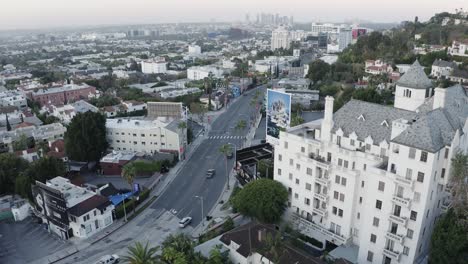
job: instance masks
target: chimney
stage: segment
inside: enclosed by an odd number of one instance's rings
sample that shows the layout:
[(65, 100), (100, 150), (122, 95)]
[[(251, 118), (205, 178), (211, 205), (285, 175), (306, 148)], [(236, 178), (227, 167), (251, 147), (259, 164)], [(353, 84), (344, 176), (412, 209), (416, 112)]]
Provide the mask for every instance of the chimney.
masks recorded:
[(321, 133), (320, 131), (322, 141), (329, 142), (331, 139), (331, 131), (333, 127), (334, 123), (333, 122), (333, 112), (334, 98), (328, 95), (325, 99), (325, 107), (324, 118), (321, 125)]
[(438, 87), (438, 88), (435, 89), (433, 107), (433, 109), (442, 108), (446, 107), (445, 106), (446, 96), (446, 89)]
[(266, 233), (266, 229), (262, 228), (263, 229), (259, 229), (258, 232), (258, 241), (261, 242), (264, 240), (265, 240)]

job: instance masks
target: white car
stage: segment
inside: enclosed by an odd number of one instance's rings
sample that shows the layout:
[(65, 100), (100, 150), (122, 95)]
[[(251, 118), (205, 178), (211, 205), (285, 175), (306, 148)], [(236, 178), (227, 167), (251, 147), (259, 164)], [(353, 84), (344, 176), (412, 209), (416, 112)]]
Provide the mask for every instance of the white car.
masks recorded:
[(185, 217), (179, 221), (179, 227), (182, 228), (183, 228), (190, 224), (192, 220), (192, 217)]
[(120, 259), (118, 255), (114, 254), (112, 255), (106, 255), (100, 258), (95, 264), (112, 264), (119, 263)]

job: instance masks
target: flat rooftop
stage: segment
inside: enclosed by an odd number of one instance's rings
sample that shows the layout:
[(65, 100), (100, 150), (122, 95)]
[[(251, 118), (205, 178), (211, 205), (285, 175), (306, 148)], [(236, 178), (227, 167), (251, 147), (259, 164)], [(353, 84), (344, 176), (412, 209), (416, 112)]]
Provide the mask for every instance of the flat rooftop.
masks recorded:
[(52, 179), (46, 181), (47, 186), (56, 190), (63, 194), (66, 200), (68, 207), (72, 207), (77, 204), (95, 195), (94, 193), (82, 187), (77, 186), (71, 183), (68, 179), (59, 176)]

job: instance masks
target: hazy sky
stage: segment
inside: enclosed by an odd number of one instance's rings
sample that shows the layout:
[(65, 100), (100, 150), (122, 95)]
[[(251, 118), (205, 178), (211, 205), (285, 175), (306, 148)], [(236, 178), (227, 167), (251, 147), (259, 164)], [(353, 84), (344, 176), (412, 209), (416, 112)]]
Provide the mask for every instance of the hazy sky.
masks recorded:
[(412, 20), (417, 15), (422, 20), (426, 20), (435, 13), (446, 11), (453, 12), (455, 8), (464, 7), (468, 10), (468, 0), (308, 0), (0, 0), (0, 29), (21, 29), (87, 25), (120, 24), (160, 23), (169, 22), (200, 22), (214, 20), (219, 21), (239, 21), (244, 19), (246, 13), (250, 13), (252, 18), (258, 12), (273, 12), (282, 15), (293, 15), (296, 21), (340, 21), (357, 18), (363, 20), (370, 20), (378, 22), (399, 22), (403, 20)]

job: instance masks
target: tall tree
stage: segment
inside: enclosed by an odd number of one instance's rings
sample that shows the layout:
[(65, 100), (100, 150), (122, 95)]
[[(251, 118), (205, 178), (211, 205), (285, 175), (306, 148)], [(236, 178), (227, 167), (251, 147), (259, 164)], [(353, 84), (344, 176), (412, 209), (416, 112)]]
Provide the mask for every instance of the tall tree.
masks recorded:
[(134, 246), (129, 246), (127, 255), (122, 258), (124, 262), (131, 264), (154, 264), (159, 263), (156, 255), (157, 251), (158, 253), (159, 247), (149, 247), (148, 242), (143, 246), (140, 242), (136, 242)]
[(54, 157), (49, 157), (45, 156), (31, 163), (30, 167), (26, 170), (25, 174), (31, 178), (32, 182), (36, 180), (44, 183), (48, 180), (54, 178), (58, 176), (62, 176), (65, 174), (66, 170), (65, 166), (62, 160)]
[(8, 116), (9, 115), (5, 114), (6, 116), (6, 127), (7, 131), (11, 131), (12, 128), (9, 121)]
[(462, 221), (466, 221), (466, 217), (459, 213), (452, 207), (448, 212), (448, 213), (442, 216), (436, 223), (431, 239), (431, 247), (429, 259), (429, 263), (434, 264), (446, 264), (444, 263), (459, 264), (466, 263), (468, 258), (468, 225)]
[(99, 161), (109, 145), (106, 140), (106, 125), (105, 127), (106, 120), (105, 116), (99, 113), (89, 111), (87, 112), (77, 114), (72, 120), (67, 129), (65, 136), (65, 146), (68, 157), (72, 160), (89, 162), (90, 161)]
[(325, 62), (321, 60), (314, 60), (309, 66), (309, 70), (307, 76), (310, 80), (312, 80), (314, 84), (318, 82), (319, 81), (325, 80), (330, 71), (330, 66)]
[(232, 152), (232, 146), (229, 144), (225, 144), (221, 146), (219, 150), (224, 156), (225, 158), (225, 168), (227, 180), (227, 188), (229, 191), (230, 187), (229, 176), (230, 172), (228, 169), (228, 157)]
[(467, 180), (468, 176), (468, 155), (464, 155), (464, 154), (460, 152), (456, 153), (451, 162), (452, 167), (451, 170), (450, 186), (451, 192), (451, 199), (452, 207), (456, 210), (458, 214), (465, 214), (465, 220), (468, 216), (468, 184)]
[(137, 171), (136, 167), (132, 161), (131, 163), (127, 163), (127, 164), (123, 166), (121, 173), (122, 178), (130, 185), (130, 189), (133, 190), (133, 183), (137, 173)]
[(249, 183), (233, 197), (232, 202), (234, 208), (245, 216), (253, 217), (262, 222), (267, 223), (274, 223), (279, 221), (286, 207), (286, 203), (288, 198), (288, 193), (285, 187), (280, 183), (270, 179), (258, 179)]
[(0, 194), (13, 193), (15, 192), (15, 183), (16, 179), (20, 174), (23, 171), (28, 167), (28, 162), (22, 158), (18, 157), (12, 153), (4, 153), (0, 155)]

